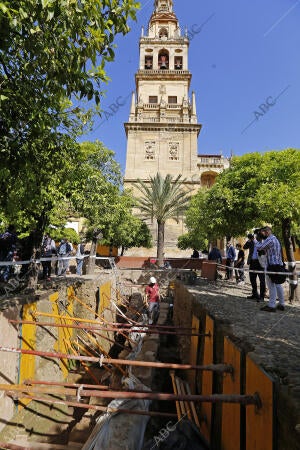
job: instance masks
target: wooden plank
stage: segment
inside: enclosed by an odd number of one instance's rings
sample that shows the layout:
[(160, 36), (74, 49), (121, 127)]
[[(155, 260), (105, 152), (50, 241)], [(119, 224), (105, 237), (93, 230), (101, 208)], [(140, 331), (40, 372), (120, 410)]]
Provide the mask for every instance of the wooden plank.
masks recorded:
[[(183, 380), (177, 377), (176, 378), (176, 382), (178, 382), (177, 387), (178, 385), (178, 391), (179, 395), (187, 395), (187, 394)], [(187, 416), (190, 421), (192, 421), (192, 414), (190, 404), (190, 402), (186, 401), (184, 401), (184, 412)]]
[[(179, 401), (180, 408), (181, 412), (181, 417), (186, 416), (187, 412), (186, 413), (185, 402), (183, 401)], [(176, 387), (178, 395), (182, 395), (180, 384), (179, 378), (175, 376), (175, 379)]]
[(246, 450), (274, 450), (277, 448), (275, 432), (274, 419), (275, 408), (274, 407), (274, 381), (258, 366), (247, 355), (246, 360), (246, 394), (250, 394), (252, 395), (256, 392), (258, 392), (262, 402), (262, 408), (258, 409), (251, 405), (246, 407)]
[[(199, 336), (191, 336), (190, 353), (190, 364), (196, 365), (197, 363), (198, 349), (199, 340)], [(190, 388), (192, 393), (195, 394), (196, 392), (196, 372), (194, 371), (189, 371), (187, 376)], [(192, 321), (192, 332), (195, 333), (199, 333), (200, 322), (199, 318), (194, 315), (193, 314)]]
[[(172, 382), (173, 390), (174, 394), (178, 395), (177, 394), (177, 388), (175, 378), (175, 372), (174, 370), (170, 370), (170, 375)], [(181, 410), (180, 406), (179, 401), (176, 401), (175, 404), (176, 404), (176, 408), (178, 420), (182, 419), (181, 418)]]
[[(203, 357), (203, 364), (213, 364), (213, 356), (214, 326), (214, 322), (212, 318), (207, 315), (206, 317), (205, 334), (211, 334), (205, 338), (204, 352)], [(201, 408), (202, 415), (206, 418), (201, 425), (202, 432), (208, 442), (210, 442), (210, 438), (212, 417), (212, 403), (202, 403)], [(213, 373), (206, 371), (202, 373), (202, 389), (201, 391), (202, 395), (211, 395), (213, 386)]]
[[(194, 402), (190, 402), (190, 406), (192, 411), (193, 417), (193, 419), (195, 423), (199, 430), (200, 430), (200, 423), (198, 417), (198, 415), (196, 411)], [(186, 393), (189, 395), (191, 395), (191, 392), (189, 384), (186, 381), (185, 387), (186, 385)]]
[[(240, 431), (241, 421), (241, 406), (238, 404), (228, 404), (222, 404), (222, 435), (221, 439), (222, 443), (222, 450), (240, 450), (241, 446), (241, 435)], [(230, 374), (225, 374), (223, 381), (223, 394), (241, 394), (241, 352), (232, 342), (229, 338), (225, 337), (224, 340), (224, 363), (232, 365), (234, 369), (233, 376)]]

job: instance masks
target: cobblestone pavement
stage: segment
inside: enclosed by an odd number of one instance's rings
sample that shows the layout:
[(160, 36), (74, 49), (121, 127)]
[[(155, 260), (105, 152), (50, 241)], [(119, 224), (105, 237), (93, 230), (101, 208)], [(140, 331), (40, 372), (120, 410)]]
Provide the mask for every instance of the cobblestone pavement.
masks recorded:
[[(213, 282), (198, 278), (195, 286), (190, 286), (188, 290), (197, 297), (203, 307), (207, 309), (212, 316), (230, 325), (232, 334), (251, 350), (251, 357), (268, 372), (275, 375), (279, 378), (281, 385), (284, 385), (288, 395), (294, 398), (300, 421), (300, 335), (299, 331), (300, 317), (299, 286), (298, 289), (298, 300), (291, 305), (286, 299), (286, 306), (284, 311), (277, 310), (276, 313), (261, 311), (261, 307), (267, 304), (267, 298), (264, 303), (254, 300), (246, 299), (247, 295), (251, 295), (251, 284), (247, 282), (243, 285), (236, 285), (234, 281), (221, 280)], [(284, 283), (285, 297), (288, 300), (288, 284)]]

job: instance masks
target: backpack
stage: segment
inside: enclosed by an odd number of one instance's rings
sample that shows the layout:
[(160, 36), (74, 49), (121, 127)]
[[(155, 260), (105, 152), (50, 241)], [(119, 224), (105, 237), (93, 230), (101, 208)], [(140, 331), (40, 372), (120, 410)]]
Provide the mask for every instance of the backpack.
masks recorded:
[(62, 243), (59, 248), (59, 254), (61, 255), (65, 255), (67, 252), (67, 245), (66, 243)]
[(67, 255), (71, 253), (72, 249), (71, 244), (67, 242), (63, 243), (62, 243), (59, 248), (59, 254), (62, 255)]

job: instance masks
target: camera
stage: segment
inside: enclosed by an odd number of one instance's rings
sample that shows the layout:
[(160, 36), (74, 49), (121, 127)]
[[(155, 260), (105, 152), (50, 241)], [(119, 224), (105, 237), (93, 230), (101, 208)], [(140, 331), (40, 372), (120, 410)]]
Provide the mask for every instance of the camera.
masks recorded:
[(259, 241), (263, 240), (265, 237), (263, 233), (262, 234), (261, 229), (257, 229), (255, 230), (254, 231), (255, 236), (256, 234), (256, 239)]

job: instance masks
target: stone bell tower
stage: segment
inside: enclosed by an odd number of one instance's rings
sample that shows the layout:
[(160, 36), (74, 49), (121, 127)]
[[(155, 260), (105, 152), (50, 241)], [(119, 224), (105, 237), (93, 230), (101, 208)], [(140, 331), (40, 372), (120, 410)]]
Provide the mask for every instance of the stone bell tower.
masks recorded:
[[(187, 35), (182, 35), (178, 20), (173, 10), (173, 0), (156, 0), (146, 33), (143, 28), (139, 44), (140, 49), (139, 68), (135, 75), (136, 89), (132, 96), (129, 120), (125, 125), (127, 140), (127, 153), (124, 183), (126, 188), (132, 188), (134, 192), (137, 179), (145, 180), (159, 172), (164, 176), (170, 174), (175, 177), (181, 173), (188, 187), (197, 190), (200, 184), (198, 163), (197, 140), (201, 127), (197, 119), (195, 94), (188, 95), (192, 76), (189, 70), (188, 61), (189, 40)], [(185, 232), (183, 223), (177, 224), (171, 221), (166, 224), (166, 246), (176, 247), (177, 237)]]

